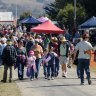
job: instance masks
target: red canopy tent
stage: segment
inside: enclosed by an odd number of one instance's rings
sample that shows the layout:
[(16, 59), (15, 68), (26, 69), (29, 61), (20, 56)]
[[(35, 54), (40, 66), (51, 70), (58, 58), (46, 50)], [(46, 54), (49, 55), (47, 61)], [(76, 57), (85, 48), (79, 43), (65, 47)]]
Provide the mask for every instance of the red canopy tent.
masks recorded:
[(32, 33), (33, 32), (40, 33), (48, 33), (46, 34), (50, 33), (55, 34), (60, 34), (64, 33), (64, 30), (63, 30), (59, 28), (55, 25), (49, 20), (33, 28), (31, 28)]

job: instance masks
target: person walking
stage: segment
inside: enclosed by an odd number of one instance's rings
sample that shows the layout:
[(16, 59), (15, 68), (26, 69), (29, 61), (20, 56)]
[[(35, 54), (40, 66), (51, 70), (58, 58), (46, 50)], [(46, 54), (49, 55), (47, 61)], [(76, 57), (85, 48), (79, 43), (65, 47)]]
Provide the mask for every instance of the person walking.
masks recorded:
[(39, 41), (37, 40), (35, 40), (35, 45), (32, 46), (31, 50), (34, 51), (34, 55), (36, 56), (35, 64), (36, 62), (36, 68), (37, 72), (35, 74), (35, 78), (38, 79), (40, 67), (40, 65), (42, 61), (42, 59), (41, 59), (43, 54), (43, 50), (41, 46), (39, 45)]
[(56, 64), (55, 57), (59, 56), (53, 51), (54, 49), (55, 48), (51, 47), (47, 55), (47, 58), (45, 59), (45, 63), (47, 63), (47, 76), (49, 81), (50, 79), (54, 80), (55, 74), (55, 68)]
[(49, 51), (46, 47), (46, 49), (44, 49), (44, 53), (42, 57), (42, 61), (43, 69), (43, 73), (45, 77), (46, 80), (48, 76), (47, 66), (48, 67), (47, 65), (49, 64), (45, 62), (46, 59)]
[(25, 47), (23, 47), (24, 45), (23, 44), (23, 40), (21, 39), (22, 40), (18, 40), (18, 46), (16, 50), (17, 51), (17, 55), (16, 66), (18, 69), (18, 78), (19, 80), (23, 80), (24, 74), (24, 67), (26, 64), (26, 55), (27, 55)]
[(87, 78), (89, 86), (91, 83), (92, 83), (90, 79), (90, 67), (89, 69), (90, 63), (90, 61), (91, 57), (90, 59), (91, 50), (93, 50), (93, 48), (91, 44), (88, 40), (89, 40), (89, 35), (90, 34), (87, 33), (83, 34), (82, 38), (84, 39), (78, 43), (77, 44), (75, 48), (74, 56), (73, 61), (75, 60), (76, 55), (77, 51), (79, 51), (78, 58), (78, 64), (80, 71), (80, 75), (81, 85), (84, 85), (84, 69), (86, 72)]
[[(58, 55), (58, 41), (57, 37), (53, 37), (52, 36), (51, 41), (49, 44), (49, 51), (52, 46), (54, 50), (53, 51)], [(56, 62), (55, 67), (55, 69), (54, 73), (55, 77), (57, 77), (59, 73), (59, 59), (57, 55), (55, 58), (55, 64)]]
[(34, 79), (34, 75), (36, 71), (36, 66), (35, 62), (36, 58), (34, 55), (34, 51), (30, 50), (27, 58), (27, 68), (29, 68), (30, 72), (29, 76), (30, 74), (30, 80), (33, 81)]
[(12, 41), (11, 40), (7, 40), (7, 44), (3, 51), (2, 55), (2, 59), (4, 67), (3, 80), (0, 81), (2, 82), (6, 82), (7, 80), (7, 70), (10, 69), (9, 83), (10, 82), (12, 82), (12, 67), (14, 63), (15, 65), (16, 61), (16, 51), (14, 47), (13, 45), (12, 47)]
[(69, 61), (70, 49), (69, 45), (68, 45), (67, 41), (64, 36), (60, 38), (61, 44), (60, 42), (59, 49), (59, 53), (60, 57), (59, 58), (62, 69), (62, 77), (65, 77), (66, 79), (67, 75), (67, 65)]

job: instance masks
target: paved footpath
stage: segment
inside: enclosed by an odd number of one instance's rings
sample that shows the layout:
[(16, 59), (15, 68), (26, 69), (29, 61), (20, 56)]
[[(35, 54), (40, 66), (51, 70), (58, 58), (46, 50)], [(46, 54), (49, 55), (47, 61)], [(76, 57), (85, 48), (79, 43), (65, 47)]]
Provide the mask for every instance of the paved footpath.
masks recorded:
[(14, 79), (18, 86), (21, 92), (21, 95), (24, 96), (96, 96), (96, 75), (91, 74), (92, 81), (92, 85), (88, 85), (86, 78), (85, 81), (85, 85), (80, 85), (80, 81), (77, 77), (76, 75), (76, 71), (75, 68), (68, 69), (68, 77), (66, 79), (61, 77), (61, 71), (58, 77), (53, 80), (45, 80), (43, 74), (43, 70), (41, 66), (40, 75), (40, 76), (38, 80), (30, 81), (30, 79), (25, 76), (25, 79), (21, 81), (17, 79), (17, 73), (15, 69), (14, 74)]

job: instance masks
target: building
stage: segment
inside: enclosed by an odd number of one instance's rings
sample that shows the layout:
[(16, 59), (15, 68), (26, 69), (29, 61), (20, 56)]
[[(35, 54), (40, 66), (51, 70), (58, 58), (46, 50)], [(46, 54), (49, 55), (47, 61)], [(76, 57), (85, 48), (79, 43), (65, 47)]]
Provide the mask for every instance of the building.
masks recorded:
[(14, 17), (12, 12), (0, 12), (0, 23), (1, 25), (8, 24), (14, 24)]

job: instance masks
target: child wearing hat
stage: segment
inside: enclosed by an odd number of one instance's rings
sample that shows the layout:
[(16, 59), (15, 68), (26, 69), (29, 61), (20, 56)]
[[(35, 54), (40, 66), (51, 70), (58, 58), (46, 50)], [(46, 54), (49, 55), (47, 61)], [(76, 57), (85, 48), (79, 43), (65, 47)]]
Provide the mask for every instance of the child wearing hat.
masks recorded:
[(35, 63), (36, 57), (34, 55), (34, 51), (30, 50), (29, 53), (29, 55), (27, 59), (27, 72), (29, 70), (30, 71), (30, 75), (28, 76), (30, 76), (30, 80), (33, 81), (34, 79), (34, 75), (36, 71), (36, 67)]

